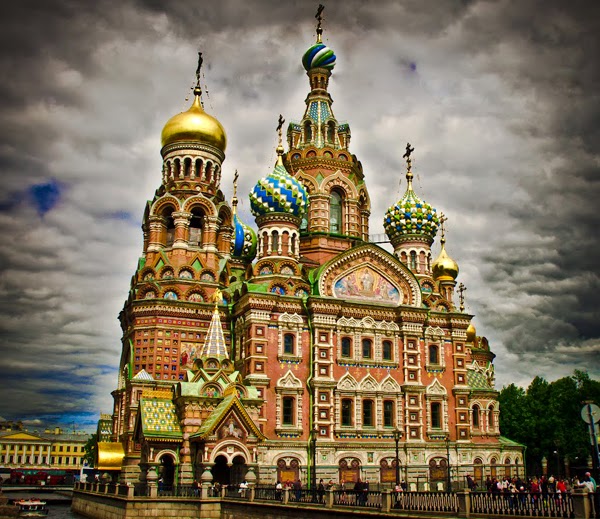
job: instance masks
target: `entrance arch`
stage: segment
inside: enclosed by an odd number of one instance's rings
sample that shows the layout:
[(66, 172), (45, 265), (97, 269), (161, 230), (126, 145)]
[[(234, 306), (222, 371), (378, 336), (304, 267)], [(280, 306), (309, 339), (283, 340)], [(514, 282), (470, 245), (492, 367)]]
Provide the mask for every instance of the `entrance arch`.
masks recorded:
[(211, 470), (213, 478), (213, 483), (219, 482), (223, 487), (223, 485), (230, 485), (230, 471), (227, 458), (223, 455), (220, 455), (215, 458), (215, 462)]
[(232, 465), (230, 471), (230, 484), (237, 485), (245, 480), (247, 470), (246, 461), (244, 457), (238, 454), (233, 460)]
[[(173, 457), (169, 454), (163, 454), (160, 459), (159, 480), (159, 487), (166, 489), (172, 488), (175, 482), (175, 461)], [(162, 485), (161, 482), (161, 478), (162, 480)]]
[(339, 480), (340, 482), (344, 481), (347, 485), (350, 483), (356, 483), (360, 478), (360, 460), (354, 458), (350, 459), (344, 459), (340, 460), (339, 465)]

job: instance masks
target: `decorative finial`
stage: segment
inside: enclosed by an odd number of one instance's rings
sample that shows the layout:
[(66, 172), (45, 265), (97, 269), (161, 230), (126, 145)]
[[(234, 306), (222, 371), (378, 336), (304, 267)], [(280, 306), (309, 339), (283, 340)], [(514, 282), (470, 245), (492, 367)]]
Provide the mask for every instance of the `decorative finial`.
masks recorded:
[(319, 4), (315, 17), (318, 21), (316, 30), (317, 38), (316, 42), (318, 43), (322, 43), (322, 33), (323, 31), (321, 25), (323, 19), (322, 14), (325, 5)]
[(237, 195), (237, 183), (239, 176), (237, 169), (236, 169), (234, 174), (233, 185), (233, 189), (232, 206), (233, 214), (235, 215), (237, 211), (237, 206), (238, 202)]
[(278, 159), (277, 165), (283, 165), (282, 157), (284, 150), (282, 142), (282, 128), (285, 120), (280, 113), (278, 121), (278, 125), (276, 129), (278, 133), (278, 145), (276, 149), (278, 155)]
[(217, 306), (223, 302), (223, 296), (221, 290), (218, 288), (216, 288), (212, 296), (212, 299), (215, 304), (215, 308), (216, 310)]
[(466, 288), (463, 283), (460, 283), (458, 288), (460, 304), (460, 311), (464, 313), (465, 308), (464, 303), (464, 293), (466, 290)]
[(444, 243), (445, 245), (445, 225), (444, 225), (447, 220), (447, 217), (443, 214), (445, 213), (440, 213), (439, 220), (441, 231), (441, 239), (440, 241), (443, 247)]
[(413, 175), (411, 169), (412, 164), (411, 159), (411, 153), (414, 152), (414, 147), (411, 147), (410, 143), (407, 143), (405, 153), (402, 157), (406, 159), (407, 165), (407, 171), (406, 176), (408, 185), (407, 186), (407, 190), (412, 190), (412, 183)]

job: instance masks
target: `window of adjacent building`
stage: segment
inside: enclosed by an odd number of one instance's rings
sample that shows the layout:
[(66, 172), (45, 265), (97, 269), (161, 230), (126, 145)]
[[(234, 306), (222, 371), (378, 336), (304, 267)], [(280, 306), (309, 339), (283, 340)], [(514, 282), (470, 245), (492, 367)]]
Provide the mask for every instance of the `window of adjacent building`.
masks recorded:
[(472, 424), (474, 428), (479, 428), (480, 426), (480, 408), (478, 405), (474, 405), (472, 409)]
[(389, 400), (383, 401), (383, 418), (385, 427), (394, 427), (394, 402)]
[(383, 360), (385, 360), (389, 361), (393, 360), (392, 353), (392, 342), (387, 340), (382, 342), (382, 356)]
[(352, 399), (342, 399), (341, 404), (341, 420), (342, 426), (353, 426), (353, 408), (352, 410), (353, 403)]
[(368, 359), (372, 358), (372, 341), (369, 339), (363, 339), (362, 342), (362, 357)]
[(363, 400), (363, 426), (368, 427), (374, 427), (374, 404), (372, 400)]
[(295, 399), (292, 397), (284, 397), (282, 403), (282, 421), (283, 425), (294, 425), (294, 409)]
[(295, 338), (293, 334), (288, 333), (286, 334), (285, 334), (283, 340), (284, 338), (284, 346), (283, 350), (284, 354), (294, 355), (294, 340)]
[(342, 196), (336, 191), (332, 191), (330, 198), (330, 232), (337, 233), (342, 233)]
[(344, 357), (351, 357), (352, 355), (352, 340), (348, 337), (344, 337), (342, 338), (341, 347), (341, 356)]
[(430, 364), (439, 364), (439, 347), (436, 345), (430, 345), (429, 348), (429, 358)]
[(431, 413), (431, 424), (432, 428), (436, 428), (437, 429), (441, 428), (442, 424), (441, 408), (441, 404), (438, 402), (432, 402), (430, 407)]

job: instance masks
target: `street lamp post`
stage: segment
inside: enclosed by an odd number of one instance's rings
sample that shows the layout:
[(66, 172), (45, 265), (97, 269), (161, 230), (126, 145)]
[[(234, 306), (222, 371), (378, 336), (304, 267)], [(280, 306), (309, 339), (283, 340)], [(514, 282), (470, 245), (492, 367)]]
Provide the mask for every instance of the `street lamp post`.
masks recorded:
[(394, 430), (395, 452), (395, 483), (397, 488), (400, 484), (399, 471), (399, 442), (402, 437), (402, 431), (399, 429)]
[(450, 439), (448, 434), (445, 441), (446, 445), (447, 463), (447, 490), (448, 492), (452, 492), (451, 478), (450, 469), (451, 466), (450, 461), (450, 449), (449, 451), (450, 443)]
[(316, 446), (317, 436), (318, 432), (316, 428), (311, 431), (310, 437), (311, 445), (312, 453), (311, 451), (312, 457), (311, 484), (311, 489), (314, 496), (315, 494), (317, 485), (316, 480), (317, 482), (316, 473)]

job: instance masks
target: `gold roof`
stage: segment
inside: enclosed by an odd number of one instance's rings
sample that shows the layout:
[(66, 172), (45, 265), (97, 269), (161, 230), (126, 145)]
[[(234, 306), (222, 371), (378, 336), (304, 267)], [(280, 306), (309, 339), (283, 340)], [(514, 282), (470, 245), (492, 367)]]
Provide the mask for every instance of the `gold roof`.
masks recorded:
[(98, 457), (97, 470), (121, 470), (122, 461), (125, 455), (122, 443), (118, 442), (98, 442)]
[(222, 126), (218, 120), (204, 111), (200, 98), (201, 90), (199, 86), (194, 89), (194, 100), (191, 107), (186, 111), (173, 116), (165, 125), (162, 131), (161, 139), (163, 147), (174, 142), (193, 141), (198, 141), (212, 145), (224, 152), (226, 148), (227, 140), (225, 132)]
[(456, 280), (459, 272), (458, 264), (448, 255), (445, 249), (445, 240), (442, 238), (441, 245), (441, 250), (439, 255), (432, 265), (432, 272), (434, 280)]

